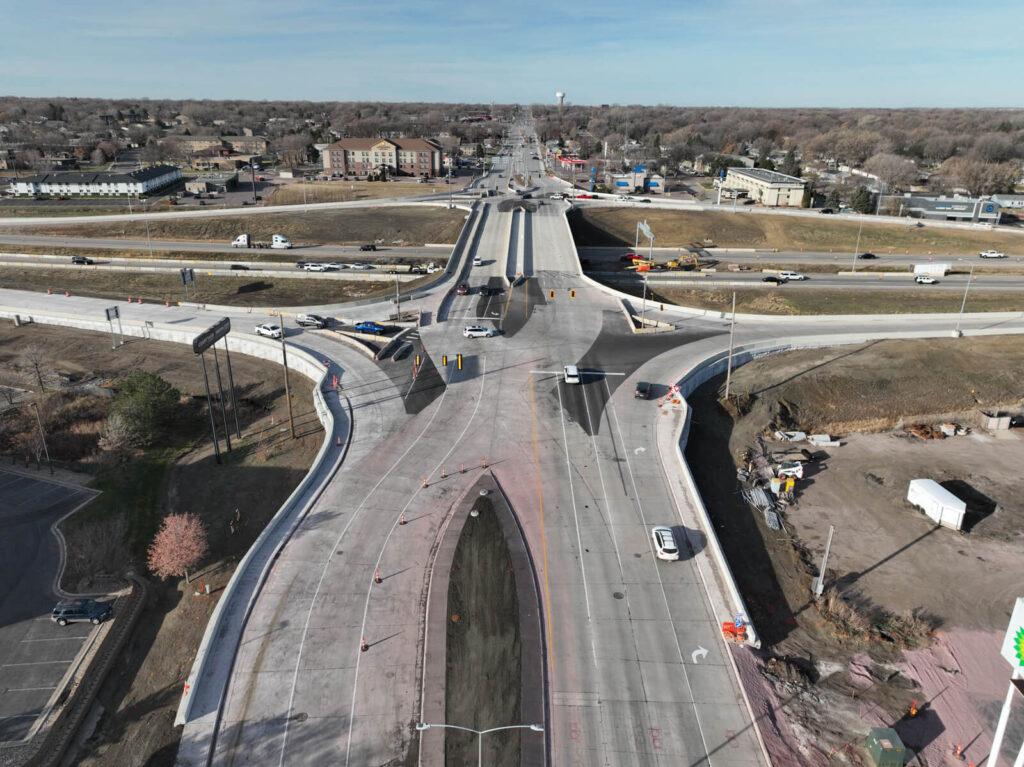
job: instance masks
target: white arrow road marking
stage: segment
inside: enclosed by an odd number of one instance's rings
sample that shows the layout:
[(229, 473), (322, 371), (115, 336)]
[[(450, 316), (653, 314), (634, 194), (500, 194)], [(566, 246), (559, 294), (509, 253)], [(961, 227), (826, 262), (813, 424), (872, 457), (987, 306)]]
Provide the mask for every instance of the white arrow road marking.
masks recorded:
[(709, 651), (701, 646), (698, 646), (698, 648), (692, 652), (692, 663), (697, 664), (699, 655), (702, 658), (706, 657)]

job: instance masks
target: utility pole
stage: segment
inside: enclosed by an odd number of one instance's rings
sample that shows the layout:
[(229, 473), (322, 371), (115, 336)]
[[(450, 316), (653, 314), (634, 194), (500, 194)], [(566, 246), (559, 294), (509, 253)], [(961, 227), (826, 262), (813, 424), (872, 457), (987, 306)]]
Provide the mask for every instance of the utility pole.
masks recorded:
[(279, 326), (281, 330), (282, 362), (283, 361), (285, 385), (290, 431), (292, 439), (296, 438), (294, 423), (292, 403), (291, 403), (286, 346), (284, 338), (284, 331), (283, 314), (279, 313)]
[(729, 348), (727, 366), (727, 376), (725, 390), (725, 398), (728, 402), (730, 391), (731, 373), (734, 345), (734, 335), (736, 312), (736, 294), (734, 290), (732, 298), (732, 318), (730, 328), (730, 333)]
[(827, 541), (818, 578), (814, 578), (814, 592), (815, 596), (821, 596), (823, 592), (826, 573), (827, 563), (833, 538), (835, 531), (835, 527), (831, 524)]

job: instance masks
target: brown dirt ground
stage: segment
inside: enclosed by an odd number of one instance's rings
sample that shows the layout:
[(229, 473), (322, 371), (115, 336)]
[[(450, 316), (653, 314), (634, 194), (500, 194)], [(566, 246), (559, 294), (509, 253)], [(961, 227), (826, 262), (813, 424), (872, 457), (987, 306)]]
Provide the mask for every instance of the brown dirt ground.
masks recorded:
[[(762, 728), (779, 764), (853, 763), (869, 726), (894, 726), (927, 764), (940, 764), (942, 722), (905, 719), (912, 700), (928, 704), (942, 691), (903, 650), (930, 643), (928, 625), (953, 639), (965, 629), (999, 632), (1004, 628), (1024, 574), (1023, 504), (1017, 492), (1024, 442), (1015, 429), (1006, 440), (974, 430), (972, 435), (928, 442), (903, 436), (900, 421), (934, 423), (950, 418), (971, 425), (978, 406), (1010, 405), (1018, 412), (1024, 399), (1024, 354), (1016, 337), (994, 337), (960, 345), (954, 340), (878, 342), (856, 347), (799, 351), (757, 360), (733, 372), (733, 392), (754, 396), (748, 410), (736, 423), (718, 404), (720, 380), (709, 382), (691, 397), (695, 415), (687, 456), (764, 644), (761, 677), (751, 686), (755, 707), (764, 706)], [(736, 470), (742, 452), (770, 427), (842, 435), (842, 447), (813, 450), (825, 454), (797, 484), (796, 503), (783, 512), (784, 530), (774, 532), (737, 494)], [(905, 500), (909, 478), (934, 477), (968, 500), (970, 533), (937, 528)], [(827, 579), (843, 599), (831, 612), (820, 609), (809, 595), (830, 524), (837, 527)], [(993, 726), (992, 701), (961, 697), (958, 705), (981, 707), (980, 719)], [(806, 446), (768, 441), (767, 448), (780, 454)], [(974, 680), (975, 691), (989, 680)]]
[[(737, 214), (711, 211), (682, 211), (654, 209), (644, 212), (644, 217), (656, 235), (659, 247), (687, 246), (693, 243), (712, 243), (717, 247), (826, 251), (832, 249), (850, 252), (858, 245), (859, 222), (835, 220), (828, 217), (815, 218), (774, 215)], [(859, 246), (861, 251), (886, 252), (890, 249), (922, 253), (931, 251), (938, 255), (974, 253), (993, 247), (1010, 254), (1024, 253), (1024, 238), (1017, 232), (986, 232), (935, 227), (909, 227), (904, 224), (880, 224), (865, 222), (860, 233)], [(635, 239), (637, 212), (632, 209), (601, 207), (574, 211), (569, 218), (575, 241), (579, 246), (632, 245)]]
[[(330, 279), (276, 277), (272, 275), (252, 275), (241, 271), (239, 276), (207, 276), (196, 270), (197, 294), (188, 300), (209, 304), (251, 307), (314, 306), (351, 301), (394, 293), (394, 280), (352, 281)], [(180, 279), (175, 273), (121, 272), (94, 270), (0, 268), (0, 288), (45, 292), (48, 288), (60, 297), (66, 290), (73, 294), (122, 300), (130, 296), (157, 303), (168, 301), (174, 304), (185, 299)], [(402, 283), (403, 290), (409, 290), (433, 280), (434, 276), (425, 274), (421, 279)]]
[[(105, 682), (98, 697), (105, 711), (94, 734), (74, 758), (79, 765), (173, 765), (181, 732), (172, 726), (183, 684), (219, 593), (231, 576), (235, 564), (305, 474), (321, 444), (323, 432), (310, 401), (311, 384), (302, 376), (292, 380), (298, 439), (292, 441), (283, 426), (286, 410), (280, 367), (238, 354), (232, 356), (233, 375), (240, 394), (239, 409), (242, 437), (220, 467), (215, 464), (209, 440), (194, 449), (182, 451), (167, 473), (159, 495), (162, 513), (190, 511), (201, 515), (206, 525), (211, 553), (196, 578), (212, 586), (213, 596), (192, 596), (196, 587), (175, 581), (153, 582), (153, 595), (123, 653), (122, 662)], [(111, 378), (136, 368), (159, 374), (186, 394), (203, 391), (202, 372), (188, 346), (135, 339), (113, 352), (107, 335), (37, 324), (19, 328), (5, 327), (0, 346), (0, 362), (10, 362), (26, 344), (33, 343), (46, 347), (52, 367), (72, 382)], [(73, 551), (95, 513), (91, 505), (63, 523), (69, 551)], [(229, 519), (238, 507), (243, 522), (235, 534), (230, 532)], [(111, 569), (126, 568), (129, 562), (111, 563)]]
[[(395, 198), (447, 192), (448, 187), (443, 181), (422, 184), (414, 182), (375, 182), (333, 181), (331, 182), (311, 182), (304, 184), (297, 182), (285, 185), (275, 185), (276, 190), (266, 202), (273, 205), (313, 203)], [(465, 184), (453, 183), (453, 188), (457, 189)]]
[[(465, 222), (466, 212), (459, 209), (449, 209), (439, 206), (407, 206), (382, 209), (327, 210), (250, 215), (242, 219), (235, 217), (213, 218), (179, 218), (149, 222), (149, 237), (155, 242), (162, 240), (220, 241), (227, 245), (241, 232), (247, 232), (257, 241), (269, 241), (274, 233), (285, 233), (295, 245), (325, 244), (338, 245), (381, 241), (387, 244), (422, 245), (426, 243), (455, 243)], [(147, 239), (146, 222), (98, 223), (50, 224), (43, 226), (29, 223), (12, 231), (16, 233), (104, 238)]]

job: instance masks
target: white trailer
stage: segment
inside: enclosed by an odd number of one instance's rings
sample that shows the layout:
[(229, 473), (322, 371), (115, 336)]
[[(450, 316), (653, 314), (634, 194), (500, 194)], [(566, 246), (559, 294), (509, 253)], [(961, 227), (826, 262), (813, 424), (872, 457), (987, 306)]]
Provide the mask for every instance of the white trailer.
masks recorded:
[(966, 508), (966, 503), (931, 479), (912, 479), (909, 484), (907, 500), (922, 509), (926, 515), (940, 525), (957, 530), (962, 529)]
[(947, 263), (922, 263), (918, 264), (914, 264), (913, 274), (916, 276), (920, 275), (940, 277), (946, 276), (951, 270), (951, 264)]

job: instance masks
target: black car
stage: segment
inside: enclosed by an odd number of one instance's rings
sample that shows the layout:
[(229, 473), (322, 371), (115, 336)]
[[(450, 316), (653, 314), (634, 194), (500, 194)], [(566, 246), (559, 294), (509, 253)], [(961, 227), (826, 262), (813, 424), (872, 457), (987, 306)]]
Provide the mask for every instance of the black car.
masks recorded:
[(71, 258), (71, 263), (75, 265), (91, 265), (94, 263), (92, 259), (82, 256), (75, 256)]
[(777, 284), (785, 284), (787, 281), (787, 279), (779, 276), (770, 275), (763, 278), (762, 282)]
[(868, 260), (877, 259), (876, 255), (870, 252), (866, 252), (858, 255), (857, 258), (863, 260)]
[(230, 264), (230, 270), (243, 271), (248, 271), (249, 267), (245, 265), (239, 264)]
[(376, 251), (377, 249), (375, 244), (364, 244), (359, 247), (359, 251)]
[(645, 399), (649, 399), (651, 391), (651, 383), (641, 381), (636, 384), (634, 395), (635, 398)]
[(112, 614), (112, 604), (108, 602), (98, 602), (91, 599), (64, 599), (53, 608), (50, 619), (62, 626), (72, 622), (88, 621), (95, 625), (105, 620)]
[(834, 214), (834, 210), (831, 208), (827, 208), (827, 207), (819, 210), (820, 215), (821, 214)]

